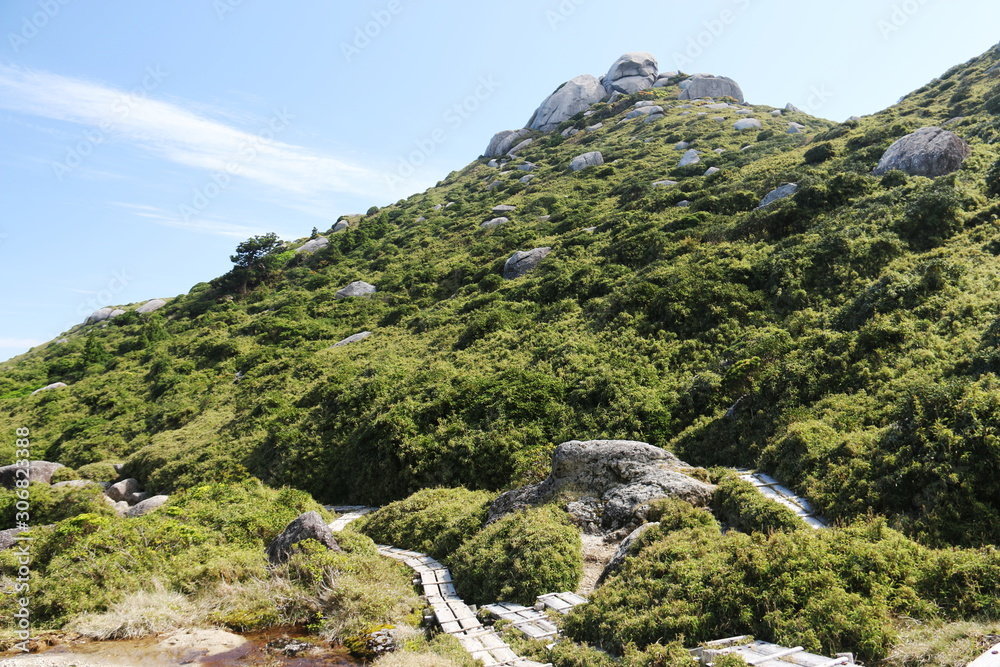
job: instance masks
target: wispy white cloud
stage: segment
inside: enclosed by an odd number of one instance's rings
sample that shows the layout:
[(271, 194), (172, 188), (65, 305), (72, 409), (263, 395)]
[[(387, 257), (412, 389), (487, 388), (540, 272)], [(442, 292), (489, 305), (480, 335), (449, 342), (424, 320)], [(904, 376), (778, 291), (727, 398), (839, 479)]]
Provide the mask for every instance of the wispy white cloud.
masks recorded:
[(241, 221), (235, 221), (217, 217), (205, 217), (201, 216), (188, 220), (164, 210), (153, 206), (121, 202), (107, 202), (111, 206), (123, 209), (136, 216), (151, 220), (158, 224), (166, 226), (209, 234), (243, 239), (270, 231), (263, 225), (258, 226)]
[(383, 199), (401, 196), (404, 192), (390, 192), (385, 177), (379, 170), (279, 140), (281, 123), (295, 123), (284, 110), (276, 110), (274, 117), (249, 130), (233, 125), (239, 120), (248, 125), (248, 114), (221, 110), (213, 115), (224, 120), (209, 118), (211, 108), (201, 103), (157, 100), (145, 92), (141, 94), (95, 82), (0, 63), (0, 107), (17, 113), (82, 125), (103, 132), (108, 138), (133, 145), (161, 159), (210, 173), (217, 172), (236, 173), (235, 178), (244, 178), (277, 191), (299, 195), (306, 199), (339, 193)]

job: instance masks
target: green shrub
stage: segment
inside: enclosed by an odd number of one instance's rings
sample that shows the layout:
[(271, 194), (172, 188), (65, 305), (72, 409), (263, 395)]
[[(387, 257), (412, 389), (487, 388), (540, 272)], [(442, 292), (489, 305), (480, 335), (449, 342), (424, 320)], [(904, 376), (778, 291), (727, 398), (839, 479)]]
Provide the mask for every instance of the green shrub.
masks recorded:
[(739, 478), (735, 471), (724, 469), (714, 469), (715, 482), (718, 488), (712, 498), (712, 509), (721, 520), (732, 527), (745, 532), (754, 532), (793, 531), (805, 528), (805, 524), (796, 514), (786, 507), (765, 497), (756, 490), (752, 484)]
[(453, 489), (428, 489), (417, 492), (406, 499), (389, 504), (358, 521), (354, 529), (378, 542), (429, 554), (436, 558), (443, 558), (455, 552), (461, 544), (471, 538), (480, 530), (485, 519), (488, 507), (494, 496), (488, 493), (457, 488)]
[(533, 604), (537, 596), (546, 593), (575, 590), (583, 573), (579, 530), (572, 526), (565, 512), (551, 506), (543, 506), (511, 514), (488, 526), (466, 542), (446, 561), (451, 569), (459, 595), (469, 603), (484, 604), (499, 601)]
[[(56, 523), (79, 514), (91, 514), (101, 516), (113, 516), (115, 511), (103, 500), (103, 490), (96, 484), (80, 488), (70, 487), (61, 487), (55, 488), (45, 483), (32, 483), (29, 488), (30, 517), (27, 523), (32, 526), (39, 526)], [(0, 525), (5, 529), (15, 526), (17, 497), (14, 490), (0, 489)]]
[(112, 482), (118, 479), (119, 475), (112, 463), (108, 462), (100, 462), (82, 465), (76, 470), (80, 478), (92, 480), (96, 482)]
[(816, 145), (806, 151), (804, 157), (806, 164), (814, 165), (823, 163), (833, 158), (837, 153), (830, 142), (824, 142)]

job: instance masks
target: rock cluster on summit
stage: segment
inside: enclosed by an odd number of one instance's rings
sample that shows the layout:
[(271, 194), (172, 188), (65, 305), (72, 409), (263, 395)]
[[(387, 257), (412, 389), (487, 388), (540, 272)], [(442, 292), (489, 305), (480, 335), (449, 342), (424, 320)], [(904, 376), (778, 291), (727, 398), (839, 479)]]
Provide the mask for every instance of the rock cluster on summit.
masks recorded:
[[(498, 131), (490, 141), (484, 155), (490, 159), (514, 154), (532, 140), (523, 138), (532, 131), (549, 132), (557, 129), (560, 124), (583, 112), (587, 112), (591, 106), (600, 102), (614, 102), (622, 96), (653, 88), (662, 88), (677, 77), (677, 72), (659, 73), (657, 59), (647, 52), (630, 52), (619, 57), (604, 76), (599, 78), (589, 74), (580, 75), (564, 83), (545, 99), (532, 115), (524, 129)], [(679, 84), (682, 89), (679, 99), (728, 97), (745, 104), (742, 91), (737, 83), (730, 78), (704, 74), (697, 74)], [(639, 112), (648, 119), (656, 119), (663, 108), (656, 107), (649, 111)], [(590, 132), (601, 128), (600, 123), (587, 127)], [(578, 131), (574, 127), (563, 136), (571, 136)]]

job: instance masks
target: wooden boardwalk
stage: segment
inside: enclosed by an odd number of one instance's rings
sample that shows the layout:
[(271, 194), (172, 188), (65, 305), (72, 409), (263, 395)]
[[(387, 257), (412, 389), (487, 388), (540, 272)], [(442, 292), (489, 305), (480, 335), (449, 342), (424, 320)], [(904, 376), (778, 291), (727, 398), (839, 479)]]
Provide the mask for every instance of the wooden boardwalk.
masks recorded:
[[(433, 611), (435, 619), (445, 633), (454, 636), (471, 655), (488, 667), (552, 667), (519, 656), (491, 629), (484, 627), (477, 617), (473, 609), (464, 603), (456, 593), (450, 572), (444, 565), (425, 554), (385, 545), (378, 545), (379, 554), (408, 565), (417, 574), (413, 583), (423, 589), (425, 598)], [(339, 532), (349, 523), (375, 508), (353, 507), (329, 507), (343, 516), (331, 525), (331, 531)]]
[(790, 509), (808, 525), (817, 529), (829, 528), (829, 524), (825, 519), (817, 515), (814, 509), (809, 501), (794, 494), (791, 490), (784, 486), (777, 480), (766, 474), (745, 469), (735, 469), (740, 478), (751, 483), (764, 496)]
[(845, 653), (833, 658), (806, 652), (802, 646), (789, 648), (763, 641), (751, 641), (747, 636), (738, 636), (706, 643), (700, 647), (690, 651), (691, 655), (699, 661), (700, 665), (707, 667), (713, 664), (719, 656), (733, 652), (743, 658), (746, 663), (752, 667), (847, 667), (855, 664), (852, 654)]

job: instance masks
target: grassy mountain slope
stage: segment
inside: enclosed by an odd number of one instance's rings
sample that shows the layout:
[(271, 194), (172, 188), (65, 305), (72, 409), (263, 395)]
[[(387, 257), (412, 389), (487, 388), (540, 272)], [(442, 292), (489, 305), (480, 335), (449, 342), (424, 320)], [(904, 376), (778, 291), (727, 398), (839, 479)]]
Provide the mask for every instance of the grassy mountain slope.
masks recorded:
[[(151, 317), (128, 315), (67, 333), (68, 344), (49, 343), (0, 366), (0, 429), (31, 428), (36, 456), (77, 467), (106, 460), (126, 460), (126, 472), (158, 492), (253, 475), (270, 484), (296, 486), (323, 501), (383, 503), (427, 486), (456, 486), (494, 490), (536, 479), (545, 472), (552, 446), (567, 439), (630, 438), (669, 448), (695, 464), (754, 465), (776, 473), (810, 497), (831, 518), (848, 518), (874, 511), (928, 544), (979, 544), (1000, 539), (1000, 493), (993, 481), (997, 469), (1000, 264), (1000, 175), (994, 143), (1000, 130), (1000, 73), (986, 72), (1000, 60), (996, 49), (947, 73), (880, 114), (839, 125), (794, 112), (772, 117), (770, 107), (751, 107), (764, 131), (735, 132), (735, 111), (680, 107), (677, 86), (645, 91), (561, 126), (605, 125), (595, 132), (541, 135), (501, 172), (479, 159), (427, 191), (366, 215), (313, 256), (283, 252), (268, 279), (241, 295), (232, 276), (196, 286)], [(935, 179), (870, 173), (889, 144), (919, 127), (940, 124), (964, 115), (947, 126), (971, 143), (974, 152), (960, 172)], [(501, 279), (502, 264), (514, 251), (550, 245), (552, 252), (535, 270), (514, 282)], [(617, 122), (642, 98), (673, 105), (658, 122)], [(756, 211), (762, 196), (787, 181), (800, 184), (797, 196)], [(335, 299), (335, 292), (356, 279), (379, 287), (373, 298)], [(566, 169), (573, 156), (600, 150), (607, 164), (574, 173)], [(507, 225), (481, 230), (499, 203), (518, 206)], [(700, 164), (678, 169), (680, 140), (703, 152)], [(337, 349), (330, 345), (364, 329), (373, 336)], [(71, 386), (30, 396), (32, 390), (58, 380)], [(0, 446), (3, 462), (13, 461), (13, 436)], [(790, 120), (807, 126), (803, 134), (786, 134)], [(532, 173), (512, 169), (525, 160), (538, 165)], [(678, 180), (676, 187), (653, 189), (653, 181)]]

